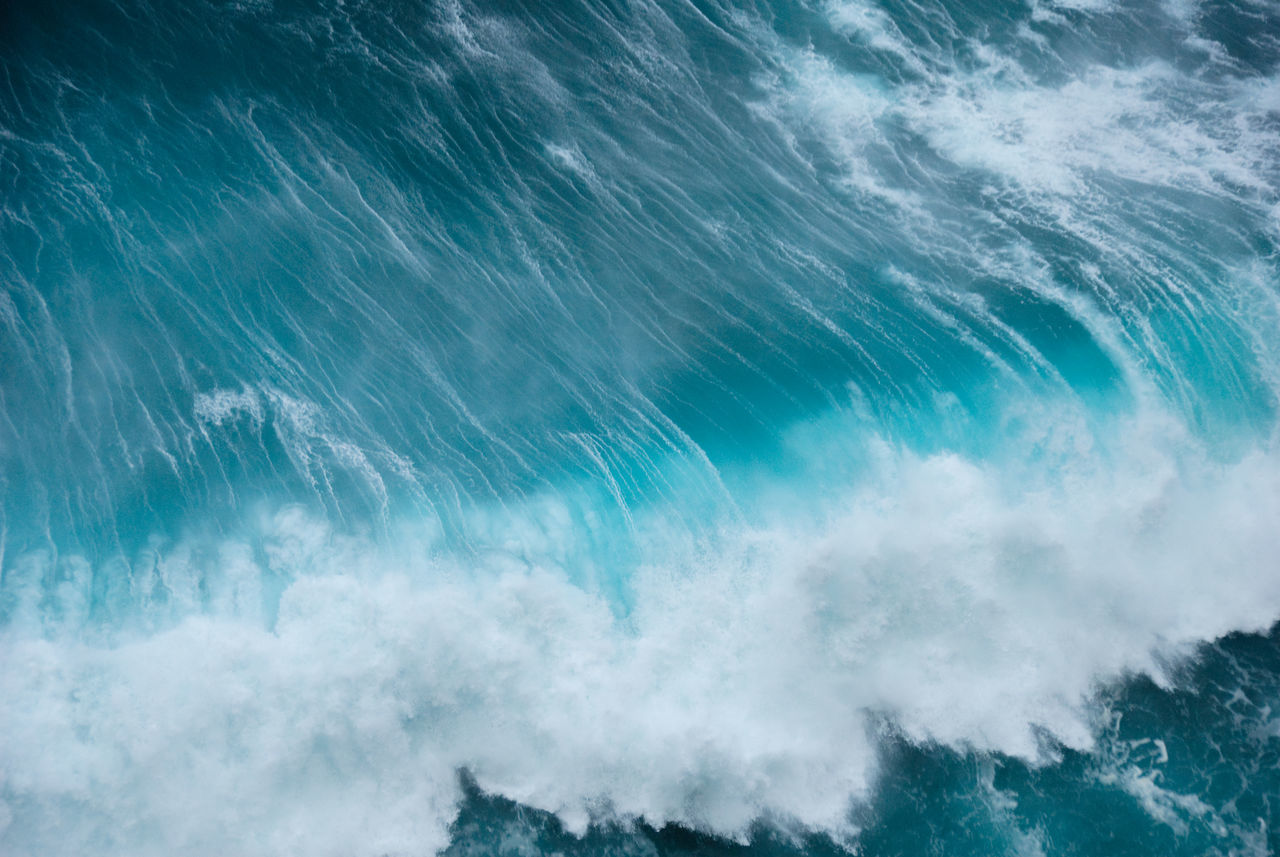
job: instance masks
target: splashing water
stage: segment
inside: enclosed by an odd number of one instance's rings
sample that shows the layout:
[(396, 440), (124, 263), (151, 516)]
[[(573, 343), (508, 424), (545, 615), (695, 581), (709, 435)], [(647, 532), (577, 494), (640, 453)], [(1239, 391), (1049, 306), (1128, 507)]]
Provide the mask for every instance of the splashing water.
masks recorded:
[(436, 3), (11, 2), (0, 19), (0, 852), (17, 855), (800, 854), (1267, 854), (1280, 849), (1280, 556), (1280, 6), (1273, 2), (914, 2)]

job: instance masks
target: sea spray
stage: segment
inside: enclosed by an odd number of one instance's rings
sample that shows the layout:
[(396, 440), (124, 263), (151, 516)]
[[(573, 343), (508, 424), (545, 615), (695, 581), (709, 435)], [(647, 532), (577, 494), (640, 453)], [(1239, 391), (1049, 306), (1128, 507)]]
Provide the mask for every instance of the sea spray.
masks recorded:
[(1280, 615), (1277, 283), (1280, 15), (1273, 3), (644, 3), (616, 9), (588, 5), (83, 3), (9, 5), (0, 21), (0, 850), (20, 855), (567, 853), (833, 853), (1266, 853), (1275, 843), (1276, 640), (1265, 632)]

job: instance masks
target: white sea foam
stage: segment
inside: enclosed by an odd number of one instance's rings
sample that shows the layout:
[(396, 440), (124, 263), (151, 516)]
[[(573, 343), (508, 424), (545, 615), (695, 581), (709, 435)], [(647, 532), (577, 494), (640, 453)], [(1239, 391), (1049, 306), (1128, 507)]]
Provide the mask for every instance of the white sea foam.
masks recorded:
[[(1045, 82), (1039, 69), (1026, 68), (1006, 49), (970, 38), (963, 67), (953, 56), (912, 44), (874, 4), (838, 1), (827, 5), (827, 15), (836, 31), (894, 55), (921, 78), (882, 91), (873, 111), (868, 109), (866, 83), (857, 75), (838, 72), (828, 63), (815, 63), (810, 54), (775, 46), (791, 76), (774, 95), (776, 106), (790, 104), (792, 116), (808, 119), (826, 136), (829, 147), (844, 159), (854, 185), (870, 180), (861, 150), (879, 135), (876, 126), (887, 120), (907, 123), (941, 155), (960, 165), (981, 168), (1035, 194), (1080, 195), (1090, 191), (1098, 174), (1154, 185), (1219, 192), (1225, 184), (1254, 191), (1275, 191), (1277, 139), (1267, 113), (1273, 110), (1276, 79), (1226, 78), (1215, 84), (1152, 59), (1124, 66), (1080, 64), (1064, 82)], [(1217, 46), (1188, 29), (1185, 36), (1209, 52), (1207, 67), (1233, 68)], [(1048, 6), (1101, 13), (1113, 5), (1105, 0), (1076, 0)], [(1024, 29), (1021, 37), (1037, 44), (1043, 37)]]
[[(1046, 427), (1033, 455), (926, 455), (872, 443), (866, 473), (815, 500), (804, 483), (761, 487), (713, 538), (694, 539), (651, 509), (626, 510), (639, 568), (626, 580), (628, 611), (577, 581), (622, 577), (622, 571), (571, 567), (595, 525), (544, 497), (520, 507), (473, 511), (483, 538), (454, 554), (413, 526), (375, 542), (343, 534), (297, 507), (278, 511), (252, 539), (183, 543), (96, 571), (75, 557), (6, 557), (6, 626), (0, 648), (0, 850), (17, 855), (372, 855), (425, 853), (444, 846), (460, 795), (456, 771), (466, 768), (482, 788), (555, 813), (575, 832), (602, 816), (680, 823), (739, 838), (761, 817), (847, 835), (849, 806), (875, 787), (877, 725), (887, 722), (912, 740), (1042, 759), (1057, 743), (1088, 748), (1096, 735), (1090, 700), (1098, 684), (1140, 670), (1164, 681), (1168, 661), (1230, 630), (1263, 630), (1280, 615), (1280, 457), (1273, 439), (1222, 465), (1170, 420), (1142, 416), (1102, 444), (1076, 426)], [(923, 192), (890, 179), (891, 133), (911, 132), (953, 167), (982, 174), (1063, 214), (1076, 234), (1111, 226), (1092, 204), (1099, 176), (1247, 201), (1274, 192), (1276, 82), (1211, 84), (1179, 76), (1166, 64), (1084, 68), (1067, 80), (1045, 81), (979, 44), (963, 70), (918, 50), (868, 5), (831, 6), (839, 30), (902, 59), (915, 78), (897, 86), (849, 73), (814, 50), (765, 45), (778, 58), (762, 114), (793, 142), (814, 131), (847, 169), (849, 186), (927, 218)], [(264, 385), (197, 395), (194, 408), (200, 426), (271, 425), (295, 467), (328, 491), (330, 459), (365, 478), (385, 511), (391, 505), (376, 467), (411, 471), (391, 450), (345, 441), (316, 404)], [(1137, 346), (1111, 317), (1023, 272), (1011, 277), (1068, 310), (1119, 363), (1142, 408), (1161, 397), (1148, 373), (1159, 337)], [(87, 629), (95, 576), (123, 581), (145, 614), (123, 632), (97, 637)], [(1151, 812), (1176, 827), (1201, 807), (1134, 767), (1115, 780)], [(545, 155), (585, 180), (600, 179), (588, 149), (547, 143)], [(455, 37), (479, 58), (508, 31), (469, 27), (458, 12)], [(829, 464), (839, 424), (816, 430), (815, 467)], [(1071, 0), (1043, 7), (1105, 12), (1105, 2)], [(1273, 296), (1269, 269), (1260, 263), (1253, 295)], [(1274, 345), (1258, 339), (1258, 361), (1274, 370)], [(893, 282), (936, 292), (905, 272)], [(1270, 331), (1255, 315), (1246, 330)], [(957, 397), (939, 393), (938, 413)]]
[[(467, 768), (482, 788), (555, 813), (574, 831), (601, 815), (672, 821), (740, 838), (760, 816), (848, 834), (847, 808), (874, 786), (876, 724), (886, 718), (911, 739), (1039, 758), (1046, 733), (1074, 748), (1092, 744), (1090, 700), (1098, 682), (1139, 670), (1155, 675), (1192, 644), (1237, 629), (1263, 629), (1280, 614), (1280, 458), (1261, 450), (1228, 467), (1191, 455), (1187, 439), (1151, 426), (1131, 429), (1118, 455), (1080, 453), (1039, 476), (946, 454), (922, 457), (884, 446), (873, 452), (873, 474), (823, 505), (838, 512), (823, 522), (794, 513), (726, 529), (714, 544), (664, 536), (660, 521), (637, 520), (645, 563), (634, 579), (631, 614), (621, 618), (605, 599), (570, 583), (553, 556), (539, 549), (548, 516), (486, 559), (430, 559), (418, 548), (379, 546), (341, 535), (296, 509), (270, 520), (259, 554), (232, 542), (204, 558), (227, 569), (227, 594), (159, 633), (95, 643), (57, 629), (8, 631), (0, 682), (5, 851), (12, 854), (410, 854), (442, 848), (460, 794), (455, 772)], [(292, 577), (271, 629), (259, 619), (257, 580)], [(200, 552), (176, 550), (158, 565), (196, 563)]]
[(221, 389), (199, 394), (195, 397), (194, 408), (195, 415), (200, 422), (217, 426), (243, 415), (248, 417), (254, 424), (260, 425), (263, 420), (263, 409), (261, 400), (257, 392), (246, 387), (240, 391)]

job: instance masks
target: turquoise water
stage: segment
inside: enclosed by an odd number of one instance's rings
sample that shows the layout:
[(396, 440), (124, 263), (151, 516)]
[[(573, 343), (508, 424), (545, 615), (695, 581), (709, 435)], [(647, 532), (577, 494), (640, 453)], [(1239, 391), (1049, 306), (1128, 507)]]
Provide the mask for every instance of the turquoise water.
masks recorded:
[(18, 2), (0, 9), (0, 844), (4, 854), (1267, 854), (1278, 850), (1280, 618), (1280, 9), (1270, 0), (650, 3)]

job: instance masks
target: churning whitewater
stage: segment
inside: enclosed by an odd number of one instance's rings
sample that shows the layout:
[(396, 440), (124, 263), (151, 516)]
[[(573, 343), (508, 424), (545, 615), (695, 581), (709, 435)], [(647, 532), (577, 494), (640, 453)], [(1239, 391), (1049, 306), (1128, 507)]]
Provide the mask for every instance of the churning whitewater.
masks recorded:
[(1272, 0), (684, 0), (626, 3), (16, 0), (0, 11), (0, 853), (16, 855), (785, 855), (1266, 855), (1280, 848), (1280, 375), (1280, 5)]

